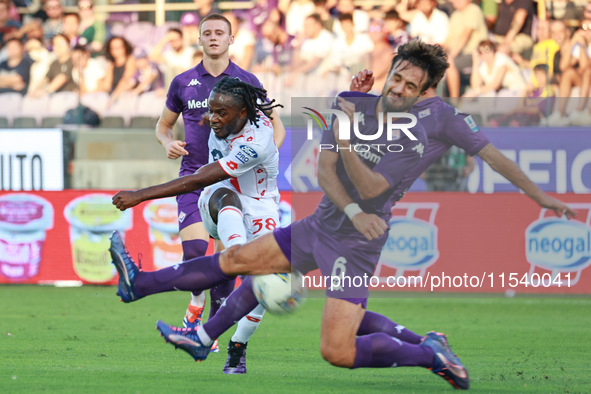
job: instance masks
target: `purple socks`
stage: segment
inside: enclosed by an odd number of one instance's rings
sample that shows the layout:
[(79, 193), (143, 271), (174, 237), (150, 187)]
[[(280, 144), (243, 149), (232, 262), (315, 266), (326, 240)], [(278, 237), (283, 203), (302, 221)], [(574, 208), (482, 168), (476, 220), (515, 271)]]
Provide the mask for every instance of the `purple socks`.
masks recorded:
[(152, 272), (140, 272), (135, 281), (135, 290), (138, 295), (143, 296), (175, 290), (184, 291), (191, 291), (195, 292), (204, 290), (233, 279), (234, 277), (226, 275), (221, 269), (219, 265), (219, 253), (209, 256), (205, 256), (186, 261), (180, 264)]
[(433, 366), (434, 354), (431, 348), (414, 344), (407, 343), (383, 333), (373, 333), (373, 334), (361, 336), (356, 339), (356, 355), (353, 368), (359, 368), (363, 367), (376, 368), (408, 366), (419, 366), (428, 368)]
[(394, 322), (385, 316), (377, 313), (366, 310), (360, 326), (356, 335), (361, 336), (376, 333), (384, 333), (390, 336), (411, 344), (419, 344), (423, 337)]
[(211, 296), (210, 306), (209, 319), (211, 319), (217, 312), (223, 303), (234, 289), (235, 283), (235, 277), (234, 279), (216, 286), (210, 289), (210, 298)]

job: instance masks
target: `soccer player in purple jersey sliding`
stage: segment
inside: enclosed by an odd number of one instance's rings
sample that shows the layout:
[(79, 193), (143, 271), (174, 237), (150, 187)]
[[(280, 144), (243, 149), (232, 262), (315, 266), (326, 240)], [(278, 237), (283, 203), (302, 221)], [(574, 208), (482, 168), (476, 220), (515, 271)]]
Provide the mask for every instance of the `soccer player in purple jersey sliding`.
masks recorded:
[[(575, 217), (576, 212), (559, 200), (547, 195), (532, 181), (523, 172), (516, 163), (509, 159), (490, 143), (485, 134), (481, 132), (471, 116), (448, 104), (436, 94), (437, 82), (427, 90), (410, 110), (418, 119), (425, 129), (429, 142), (422, 159), (419, 164), (409, 171), (396, 190), (400, 197), (407, 191), (415, 180), (454, 145), (464, 149), (469, 156), (477, 155), (495, 170), (520, 189), (542, 207), (553, 210), (558, 217), (565, 215), (569, 219)], [(367, 69), (355, 74), (351, 83), (350, 90), (361, 92), (369, 92), (373, 84), (373, 73)]]
[[(182, 158), (179, 176), (191, 175), (209, 161), (208, 143), (210, 128), (207, 123), (208, 97), (214, 85), (226, 76), (234, 77), (257, 87), (262, 87), (260, 81), (252, 74), (242, 69), (229, 60), (229, 49), (234, 39), (229, 21), (221, 14), (210, 14), (201, 20), (199, 42), (203, 49), (204, 59), (197, 66), (175, 77), (169, 88), (166, 103), (156, 128), (156, 137), (166, 151), (167, 157), (171, 159)], [(208, 245), (209, 235), (204, 226), (197, 204), (201, 190), (177, 196), (179, 228), (183, 251), (183, 260), (188, 260), (205, 255)], [(263, 307), (258, 307), (239, 323), (233, 341), (244, 346), (258, 326), (264, 312)], [(185, 327), (200, 325), (206, 295), (199, 291), (193, 293), (183, 321)], [(210, 319), (215, 313), (234, 287), (234, 282), (230, 281), (210, 290), (211, 300)], [(269, 114), (273, 125), (275, 142), (279, 148), (285, 137), (285, 129), (276, 110)], [(185, 141), (174, 140), (172, 129), (181, 113), (183, 117), (185, 129)], [(218, 242), (215, 249), (221, 249)]]
[[(326, 193), (313, 215), (240, 246), (232, 247), (221, 253), (184, 262), (176, 267), (152, 272), (140, 271), (127, 252), (120, 234), (114, 233), (111, 240), (111, 256), (120, 273), (119, 293), (131, 300), (166, 291), (181, 290), (199, 290), (212, 287), (237, 275), (258, 275), (296, 270), (305, 273), (320, 267), (323, 276), (363, 277), (372, 275), (387, 237), (387, 230), (392, 206), (399, 197), (395, 192), (406, 173), (419, 163), (427, 143), (425, 131), (418, 125), (408, 129), (417, 140), (404, 135), (396, 141), (404, 148), (399, 152), (380, 152), (368, 159), (351, 150), (351, 144), (363, 142), (356, 136), (344, 141), (329, 132), (323, 133), (323, 144), (338, 145), (339, 150), (322, 150), (319, 156), (319, 184)], [(341, 286), (329, 288), (322, 317), (321, 340), (321, 355), (332, 365), (346, 368), (416, 366), (426, 367), (445, 379), (456, 388), (469, 388), (468, 371), (451, 350), (443, 334), (431, 332), (423, 337), (381, 315), (365, 310), (369, 293), (367, 285), (357, 288), (344, 281)], [(414, 41), (400, 48), (394, 60), (381, 96), (377, 97), (358, 93), (339, 97), (337, 106), (350, 116), (350, 103), (364, 112), (365, 120), (360, 126), (361, 134), (374, 135), (381, 115), (385, 112), (407, 112), (425, 90), (441, 79), (448, 65), (442, 48)], [(196, 360), (206, 359), (213, 340), (227, 330), (258, 303), (252, 289), (251, 277), (247, 276), (240, 287), (229, 296), (214, 318), (199, 328), (176, 328), (159, 321), (156, 326), (167, 341), (189, 353)], [(386, 145), (390, 142), (384, 132), (375, 143)], [(127, 204), (118, 204), (119, 209), (127, 209)], [(337, 120), (333, 130), (339, 130)]]

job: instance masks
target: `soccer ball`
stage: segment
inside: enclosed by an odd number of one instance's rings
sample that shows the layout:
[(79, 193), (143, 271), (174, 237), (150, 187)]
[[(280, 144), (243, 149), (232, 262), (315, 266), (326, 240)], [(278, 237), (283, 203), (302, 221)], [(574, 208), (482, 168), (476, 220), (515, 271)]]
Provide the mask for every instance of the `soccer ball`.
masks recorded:
[(302, 305), (306, 295), (306, 290), (303, 286), (302, 275), (297, 271), (292, 273), (282, 273), (253, 276), (252, 284), (254, 293), (259, 303), (268, 311), (273, 314), (281, 314), (292, 313)]

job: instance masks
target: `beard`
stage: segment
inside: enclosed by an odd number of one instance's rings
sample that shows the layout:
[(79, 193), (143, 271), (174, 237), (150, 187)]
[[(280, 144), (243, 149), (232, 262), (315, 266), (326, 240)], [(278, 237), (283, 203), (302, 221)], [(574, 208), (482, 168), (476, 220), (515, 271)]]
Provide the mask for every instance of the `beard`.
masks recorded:
[(381, 101), (384, 112), (406, 112), (415, 104), (419, 97), (398, 97), (386, 96), (387, 92), (383, 92), (381, 99)]

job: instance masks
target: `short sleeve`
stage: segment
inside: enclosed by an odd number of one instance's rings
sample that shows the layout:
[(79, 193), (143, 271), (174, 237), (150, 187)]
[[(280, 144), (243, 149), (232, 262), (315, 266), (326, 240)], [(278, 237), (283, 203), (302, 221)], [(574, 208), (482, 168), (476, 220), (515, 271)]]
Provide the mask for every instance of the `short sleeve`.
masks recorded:
[(183, 109), (181, 101), (178, 96), (178, 90), (179, 86), (178, 82), (178, 78), (174, 78), (172, 82), (168, 91), (166, 102), (166, 107), (171, 111), (175, 113), (181, 113)]
[(448, 118), (443, 128), (441, 137), (446, 142), (452, 145), (456, 145), (464, 150), (470, 155), (475, 155), (476, 154), (489, 143), (489, 141), (485, 134), (481, 131), (471, 115), (456, 110), (456, 113)]
[(226, 173), (232, 177), (239, 177), (263, 162), (264, 158), (263, 154), (265, 151), (264, 147), (254, 144), (236, 144), (228, 155), (218, 160), (218, 162)]

